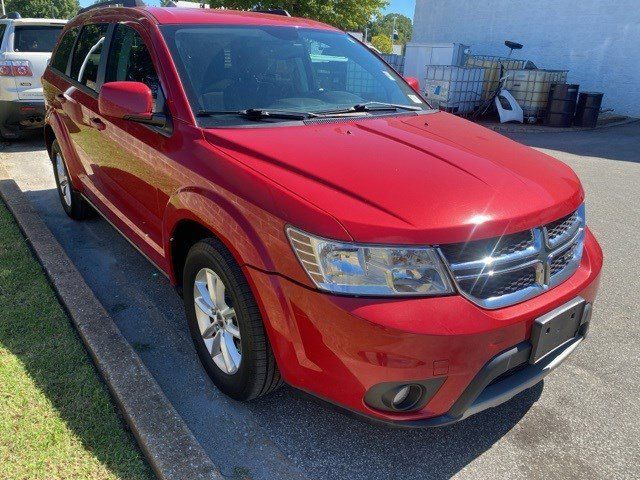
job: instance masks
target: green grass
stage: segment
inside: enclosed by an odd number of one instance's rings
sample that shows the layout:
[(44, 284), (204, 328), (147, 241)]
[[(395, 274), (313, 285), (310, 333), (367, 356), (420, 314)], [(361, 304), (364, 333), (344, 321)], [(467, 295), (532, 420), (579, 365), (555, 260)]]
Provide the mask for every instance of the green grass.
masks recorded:
[(0, 479), (145, 479), (154, 478), (131, 434), (127, 431), (79, 338), (59, 303), (39, 264), (33, 256), (6, 206), (0, 200)]

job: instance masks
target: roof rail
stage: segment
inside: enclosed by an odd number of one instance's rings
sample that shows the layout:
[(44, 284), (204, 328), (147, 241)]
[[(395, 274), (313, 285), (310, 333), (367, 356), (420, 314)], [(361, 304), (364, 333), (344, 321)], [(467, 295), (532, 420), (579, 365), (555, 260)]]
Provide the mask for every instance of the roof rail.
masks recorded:
[(5, 15), (0, 16), (0, 19), (21, 19), (22, 17), (20, 13), (18, 12), (12, 12)]
[(261, 9), (257, 8), (252, 10), (253, 12), (260, 13), (270, 14), (291, 17), (291, 16), (287, 10), (283, 9)]
[(145, 3), (141, 0), (107, 0), (94, 4), (79, 10), (78, 14), (84, 13), (98, 8), (103, 8), (111, 6), (134, 7), (144, 7)]

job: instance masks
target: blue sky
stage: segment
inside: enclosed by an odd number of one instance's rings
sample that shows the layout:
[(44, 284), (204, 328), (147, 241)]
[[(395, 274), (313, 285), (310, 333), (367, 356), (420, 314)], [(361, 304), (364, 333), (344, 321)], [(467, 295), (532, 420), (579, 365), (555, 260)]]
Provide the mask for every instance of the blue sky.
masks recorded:
[(412, 19), (414, 14), (415, 6), (415, 0), (390, 0), (389, 5), (385, 10), (384, 13), (400, 13)]
[[(414, 18), (413, 17), (415, 6), (415, 0), (390, 0), (389, 5), (385, 10), (384, 13), (400, 13), (405, 15), (410, 18)], [(159, 5), (160, 0), (145, 0), (146, 5)], [(92, 3), (95, 0), (80, 0), (80, 5), (84, 7)]]

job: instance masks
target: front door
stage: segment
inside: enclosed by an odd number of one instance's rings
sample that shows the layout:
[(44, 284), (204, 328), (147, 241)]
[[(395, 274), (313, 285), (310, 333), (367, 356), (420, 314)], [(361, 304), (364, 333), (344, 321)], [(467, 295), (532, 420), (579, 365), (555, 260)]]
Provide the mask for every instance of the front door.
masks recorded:
[[(125, 233), (134, 235), (143, 252), (158, 264), (163, 255), (162, 242), (161, 215), (158, 203), (157, 188), (166, 172), (162, 172), (161, 165), (166, 164), (160, 152), (167, 139), (165, 133), (156, 128), (131, 121), (106, 117), (97, 114), (97, 119), (100, 123), (100, 150), (96, 152), (100, 181), (100, 190), (118, 217), (118, 222), (124, 222)], [(149, 50), (142, 37), (142, 31), (128, 25), (116, 24), (107, 56), (104, 83), (119, 81), (143, 82), (151, 88), (154, 100), (154, 113), (164, 113), (165, 96)]]

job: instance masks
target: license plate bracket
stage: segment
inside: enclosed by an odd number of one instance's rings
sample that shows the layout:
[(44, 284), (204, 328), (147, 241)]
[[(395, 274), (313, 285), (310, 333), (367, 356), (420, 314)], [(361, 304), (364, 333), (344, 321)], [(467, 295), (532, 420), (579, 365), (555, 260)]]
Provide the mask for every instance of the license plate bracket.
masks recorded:
[(582, 317), (586, 303), (584, 299), (580, 298), (576, 299), (536, 319), (532, 327), (531, 339), (532, 349), (529, 363), (533, 364), (539, 361), (548, 354), (567, 341), (575, 337), (580, 327)]

